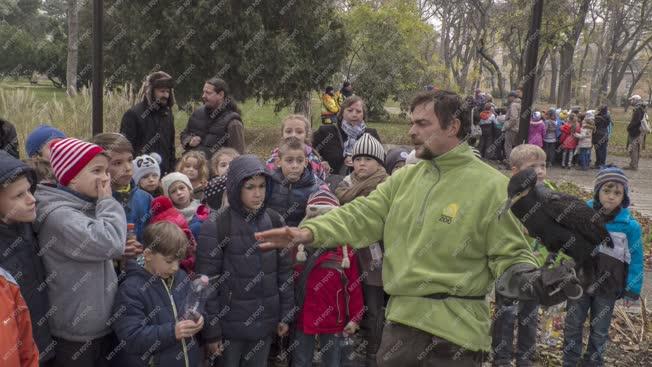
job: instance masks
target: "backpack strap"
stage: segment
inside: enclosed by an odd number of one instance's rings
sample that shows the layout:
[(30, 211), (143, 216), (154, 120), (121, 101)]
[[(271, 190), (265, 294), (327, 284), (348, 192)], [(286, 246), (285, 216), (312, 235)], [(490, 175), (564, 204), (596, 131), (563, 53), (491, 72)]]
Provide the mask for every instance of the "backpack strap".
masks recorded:
[(323, 254), (324, 250), (320, 248), (316, 250), (311, 252), (297, 281), (295, 291), (295, 298), (296, 304), (299, 309), (303, 307), (305, 299), (307, 280), (310, 273), (314, 268), (319, 257)]
[(217, 234), (218, 240), (218, 246), (226, 246), (227, 235), (230, 231), (231, 227), (231, 222), (230, 207), (226, 206), (219, 209), (216, 215)]

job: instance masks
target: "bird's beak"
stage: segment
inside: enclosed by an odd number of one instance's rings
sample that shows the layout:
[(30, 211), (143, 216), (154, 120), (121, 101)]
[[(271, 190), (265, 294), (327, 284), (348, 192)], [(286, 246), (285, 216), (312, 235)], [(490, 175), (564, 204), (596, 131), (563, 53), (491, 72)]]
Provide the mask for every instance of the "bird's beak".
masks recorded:
[(500, 220), (504, 214), (505, 215), (507, 213), (515, 201), (513, 197), (509, 197), (505, 202), (503, 206), (498, 213), (498, 219)]
[(525, 196), (529, 193), (529, 190), (527, 190), (523, 192), (518, 194), (513, 197), (508, 197), (508, 198), (501, 209), (498, 214), (498, 219), (501, 219), (503, 215), (505, 215), (516, 202)]

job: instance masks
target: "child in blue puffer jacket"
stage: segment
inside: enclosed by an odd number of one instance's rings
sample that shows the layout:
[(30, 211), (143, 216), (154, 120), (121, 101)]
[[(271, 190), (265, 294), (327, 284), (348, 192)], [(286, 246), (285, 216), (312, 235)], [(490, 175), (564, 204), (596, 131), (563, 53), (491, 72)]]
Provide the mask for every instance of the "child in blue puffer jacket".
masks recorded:
[(308, 164), (309, 164), (305, 151), (305, 145), (302, 141), (295, 137), (289, 137), (284, 139), (279, 146), (277, 164), (278, 168), (271, 172), (272, 178), (272, 192), (269, 205), (274, 210), (283, 216), (288, 226), (297, 226), (301, 221), (305, 215), (307, 203), (309, 196), (320, 189), (320, 185), (324, 185), (323, 181), (315, 176)]
[[(641, 226), (627, 209), (630, 203), (628, 192), (628, 179), (620, 168), (607, 167), (599, 171), (595, 181), (594, 198), (587, 203), (602, 215), (611, 237), (613, 246), (601, 244), (596, 256), (597, 266), (594, 283), (590, 285), (580, 299), (568, 302), (564, 336), (564, 349), (563, 366), (576, 366), (581, 357), (582, 365), (603, 366), (603, 354), (608, 338), (608, 332), (616, 300), (624, 296), (626, 302), (638, 299), (643, 281), (643, 247)], [(591, 310), (590, 332), (587, 350), (582, 357), (582, 334), (584, 321)]]
[(129, 261), (125, 280), (120, 284), (113, 308), (113, 314), (116, 319), (111, 326), (118, 339), (118, 345), (122, 345), (116, 357), (120, 366), (131, 367), (161, 366), (172, 367), (191, 367), (200, 365), (200, 349), (195, 336), (203, 327), (204, 319), (202, 315), (190, 316), (184, 312), (186, 299), (192, 284), (183, 270), (179, 269), (179, 261), (185, 257), (188, 238), (180, 228), (172, 222), (163, 221), (149, 225), (144, 231), (144, 267)]

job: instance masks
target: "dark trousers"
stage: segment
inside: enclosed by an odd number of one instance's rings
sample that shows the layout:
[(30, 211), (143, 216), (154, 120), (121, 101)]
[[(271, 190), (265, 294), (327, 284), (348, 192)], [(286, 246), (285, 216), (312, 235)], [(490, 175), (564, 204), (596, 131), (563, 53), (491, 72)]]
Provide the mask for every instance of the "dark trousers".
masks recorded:
[(492, 151), (490, 148), (494, 144), (494, 140), (493, 131), (494, 129), (492, 124), (484, 124), (480, 125), (482, 132), (482, 136), (481, 134), (480, 141), (479, 150), (482, 158), (489, 159), (494, 159), (495, 153), (494, 155), (495, 147)]
[(489, 148), (489, 154), (493, 154), (495, 160), (501, 161), (504, 160), (504, 147), (503, 149), (504, 143), (504, 133), (498, 128), (494, 124), (493, 131), (493, 138), (494, 138), (493, 142)]
[(485, 358), (485, 353), (469, 351), (457, 345), (418, 329), (392, 322), (388, 322), (383, 329), (381, 345), (376, 359), (380, 367), (481, 367)]
[(608, 142), (605, 138), (605, 141), (595, 145), (594, 144), (596, 155), (595, 165), (599, 167), (599, 166), (603, 166), (607, 163), (606, 162)]
[(266, 367), (271, 344), (272, 342), (272, 338), (271, 336), (264, 339), (254, 341), (240, 340), (225, 340), (225, 347), (220, 365), (223, 367)]
[(517, 329), (518, 333), (516, 351), (516, 358), (517, 366), (531, 366), (536, 352), (536, 338), (538, 319), (538, 304), (531, 302), (518, 301), (506, 298), (496, 292), (496, 308), (492, 331), (492, 350), (494, 354), (493, 363), (494, 366), (511, 366), (512, 359), (514, 358), (514, 349), (513, 345), (514, 337), (514, 324), (518, 322)]
[(363, 291), (366, 310), (361, 325), (361, 330), (367, 342), (366, 351), (366, 367), (376, 367), (376, 357), (381, 341), (381, 337), (384, 321), (384, 312), (385, 300), (383, 287), (368, 285), (363, 283)]
[(552, 166), (555, 161), (556, 149), (556, 142), (544, 142), (544, 148), (546, 155), (546, 161), (548, 166)]
[(106, 336), (86, 342), (78, 342), (70, 341), (58, 338), (54, 338), (56, 343), (55, 350), (55, 358), (52, 365), (55, 367), (109, 367), (111, 364), (110, 356), (116, 344), (113, 333)]

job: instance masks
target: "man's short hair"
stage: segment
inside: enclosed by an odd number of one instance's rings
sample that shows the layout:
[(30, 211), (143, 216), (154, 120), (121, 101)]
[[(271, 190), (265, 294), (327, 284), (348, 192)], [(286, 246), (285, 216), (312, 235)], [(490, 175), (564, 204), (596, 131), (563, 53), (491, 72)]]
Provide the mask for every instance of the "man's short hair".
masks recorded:
[(416, 107), (423, 104), (434, 103), (434, 112), (438, 119), (442, 129), (448, 128), (452, 123), (454, 119), (459, 119), (460, 123), (460, 128), (456, 136), (461, 140), (465, 139), (471, 132), (471, 112), (472, 106), (469, 102), (463, 101), (459, 95), (453, 92), (440, 90), (434, 91), (423, 91), (417, 94), (411, 102), (410, 111), (413, 112)]
[(509, 160), (512, 166), (519, 168), (525, 164), (532, 161), (537, 161), (546, 160), (546, 154), (543, 149), (538, 146), (531, 144), (522, 144), (513, 148), (510, 155)]
[(218, 93), (222, 91), (224, 91), (224, 93), (225, 97), (229, 95), (229, 89), (228, 85), (225, 80), (224, 80), (220, 78), (214, 77), (205, 81), (206, 84), (208, 84), (212, 85), (216, 93)]

